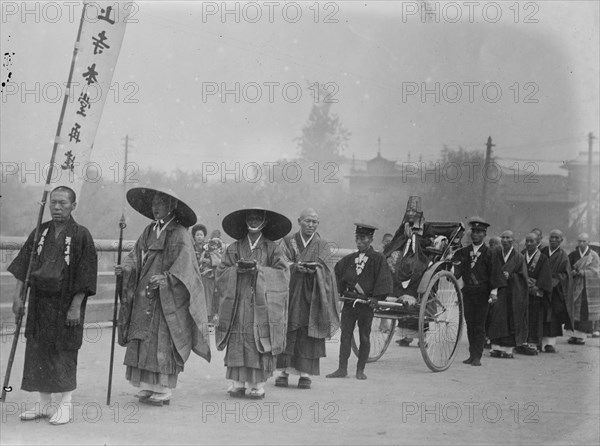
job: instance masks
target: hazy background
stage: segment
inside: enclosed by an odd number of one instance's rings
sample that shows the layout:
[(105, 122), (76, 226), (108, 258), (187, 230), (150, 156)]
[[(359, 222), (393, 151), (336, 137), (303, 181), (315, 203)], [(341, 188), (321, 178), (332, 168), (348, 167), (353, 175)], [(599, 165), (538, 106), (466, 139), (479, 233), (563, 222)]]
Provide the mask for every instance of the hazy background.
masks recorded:
[[(381, 156), (400, 162), (439, 159), (443, 147), (484, 152), (487, 136), (494, 137), (496, 162), (507, 167), (533, 160), (539, 167), (538, 174), (565, 173), (559, 166), (587, 148), (587, 133), (598, 135), (599, 109), (598, 1), (521, 2), (516, 9), (512, 2), (500, 2), (502, 17), (493, 24), (493, 9), (482, 12), (489, 2), (480, 2), (470, 24), (466, 5), (461, 8), (462, 20), (450, 24), (456, 13), (443, 2), (428, 2), (439, 9), (439, 23), (406, 13), (422, 2), (320, 2), (318, 24), (310, 3), (301, 2), (302, 17), (295, 24), (283, 19), (283, 2), (274, 8), (273, 23), (269, 23), (267, 6), (259, 2), (264, 16), (257, 23), (218, 14), (203, 17), (201, 2), (135, 2), (134, 24), (129, 22), (113, 82), (117, 86), (107, 100), (91, 158), (102, 166), (104, 184), (85, 185), (95, 190), (80, 198), (96, 203), (84, 213), (80, 208), (76, 219), (107, 237), (116, 232), (121, 203), (111, 167), (123, 160), (123, 138), (127, 133), (133, 140), (128, 159), (137, 166), (135, 180), (173, 185), (213, 230), (225, 214), (248, 201), (285, 212), (294, 221), (300, 208), (315, 203), (322, 215), (321, 233), (344, 244), (352, 243), (352, 220), (363, 217), (382, 224), (382, 229), (393, 232), (404, 211), (405, 200), (372, 207), (348, 196), (343, 186), (352, 156), (361, 161), (375, 157), (381, 137)], [(9, 68), (12, 82), (18, 88), (3, 91), (1, 125), (1, 162), (23, 163), (32, 170), (34, 163), (48, 163), (62, 100), (50, 101), (43, 93), (48, 82), (66, 83), (81, 7), (75, 7), (72, 21), (65, 6), (57, 23), (45, 21), (43, 3), (37, 15), (6, 15), (3, 5), (1, 53), (14, 52)], [(337, 88), (330, 110), (351, 136), (340, 150), (338, 184), (306, 181), (313, 172), (303, 171), (306, 185), (285, 183), (278, 175), (279, 188), (229, 180), (227, 184), (196, 183), (203, 163), (258, 163), (299, 158), (297, 142), (315, 104), (314, 90), (307, 88), (316, 82)], [(226, 83), (231, 90), (236, 82), (243, 86), (250, 82), (278, 82), (272, 104), (265, 86), (259, 102), (235, 101), (233, 95), (202, 97), (203, 83)], [(403, 82), (432, 87), (436, 84), (479, 82), (471, 103), (465, 86), (457, 103), (416, 95), (403, 99)], [(33, 226), (37, 200), (7, 187), (9, 180), (3, 177), (2, 208), (25, 208), (16, 227), (24, 234)], [(303, 87), (301, 100), (294, 103), (284, 100), (281, 85), (294, 82)], [(503, 94), (495, 104), (482, 97), (482, 84), (496, 82)], [(462, 219), (469, 211), (448, 215), (452, 207), (433, 201), (434, 193), (426, 208), (444, 211), (445, 220)], [(128, 209), (128, 217), (139, 223), (131, 227), (130, 238), (136, 238), (143, 223)], [(34, 90), (39, 83), (40, 96), (21, 94), (24, 89)], [(3, 221), (2, 234), (19, 235)], [(524, 103), (526, 95), (531, 92), (538, 103)], [(34, 174), (27, 176), (27, 184), (36, 183)], [(337, 23), (324, 23), (330, 13)], [(520, 95), (515, 103), (515, 82)], [(221, 8), (221, 1), (209, 4)]]

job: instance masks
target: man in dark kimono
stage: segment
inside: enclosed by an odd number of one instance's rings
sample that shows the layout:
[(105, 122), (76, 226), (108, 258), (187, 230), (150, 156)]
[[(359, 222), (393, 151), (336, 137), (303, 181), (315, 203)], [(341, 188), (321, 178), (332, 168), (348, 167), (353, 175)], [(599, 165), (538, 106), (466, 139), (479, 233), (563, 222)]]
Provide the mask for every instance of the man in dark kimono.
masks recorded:
[[(430, 243), (429, 238), (423, 238), (424, 212), (407, 209), (403, 222), (397, 231), (391, 243), (387, 245), (383, 253), (391, 270), (393, 281), (393, 291), (391, 295), (409, 305), (414, 305), (418, 296), (417, 290), (423, 275), (427, 268), (430, 261), (424, 250)], [(396, 341), (401, 346), (409, 346), (413, 340), (417, 336), (418, 326), (412, 319), (407, 322), (399, 321), (399, 328), (402, 338)]]
[(298, 388), (307, 389), (311, 387), (311, 375), (320, 375), (319, 359), (326, 356), (325, 339), (330, 338), (340, 326), (337, 302), (337, 289), (333, 274), (326, 262), (331, 254), (329, 244), (320, 237), (316, 230), (319, 224), (319, 217), (314, 209), (309, 208), (302, 211), (298, 220), (300, 231), (285, 237), (281, 244), (283, 255), (290, 268), (289, 302), (286, 347), (285, 352), (277, 356), (277, 368), (281, 370), (281, 374), (276, 380), (275, 386), (287, 387), (289, 373), (299, 375)]
[(491, 342), (491, 350), (490, 354), (492, 357), (513, 358), (513, 350), (515, 346), (520, 346), (527, 341), (528, 329), (528, 278), (525, 257), (514, 249), (514, 236), (512, 231), (504, 231), (500, 236), (502, 248), (498, 252), (502, 265), (502, 271), (507, 282), (507, 286), (499, 289), (497, 298), (492, 300), (491, 311), (487, 335)]
[(210, 348), (208, 343), (206, 302), (191, 235), (186, 228), (196, 223), (196, 214), (171, 191), (165, 192), (149, 188), (133, 188), (127, 192), (127, 199), (131, 206), (143, 215), (154, 220), (144, 231), (123, 263), (115, 268), (117, 275), (123, 273), (123, 286), (121, 311), (119, 315), (120, 345), (125, 346), (126, 379), (140, 390), (136, 395), (140, 402), (160, 406), (169, 404), (173, 389), (177, 384), (177, 379), (192, 351), (210, 362)]
[(472, 244), (460, 249), (455, 253), (454, 258), (458, 263), (455, 274), (458, 279), (462, 277), (464, 285), (462, 289), (464, 305), (464, 312), (469, 344), (469, 357), (462, 363), (480, 366), (485, 342), (485, 328), (488, 311), (489, 303), (497, 297), (498, 288), (506, 286), (506, 280), (501, 270), (500, 260), (496, 251), (490, 249), (483, 243), (489, 224), (479, 217), (472, 217), (469, 222)]
[(549, 305), (552, 288), (552, 277), (548, 258), (538, 248), (538, 238), (537, 234), (532, 232), (525, 237), (525, 250), (521, 253), (524, 255), (527, 266), (529, 303), (528, 308), (528, 337), (527, 342), (515, 348), (516, 353), (528, 355), (537, 355), (542, 340), (544, 313), (544, 307)]
[(571, 270), (570, 262), (567, 253), (560, 246), (563, 240), (563, 233), (559, 230), (555, 229), (550, 232), (549, 239), (549, 246), (542, 248), (541, 252), (548, 257), (552, 276), (552, 287), (551, 300), (545, 310), (543, 329), (542, 347), (542, 351), (550, 353), (556, 353), (556, 337), (563, 335), (562, 325), (565, 324), (567, 329), (573, 329), (572, 316), (574, 311), (573, 300)]
[(573, 316), (574, 320), (574, 329), (570, 334), (569, 344), (583, 345), (588, 334), (593, 334), (594, 323), (600, 319), (600, 260), (598, 255), (588, 246), (589, 242), (589, 237), (587, 233), (581, 233), (578, 238), (578, 248), (569, 254), (569, 259), (572, 267), (574, 312)]
[[(18, 316), (23, 314), (24, 305), (20, 297), (20, 289), (26, 277), (31, 252), (35, 249), (30, 279), (30, 295), (25, 333), (26, 345), (23, 379), (21, 388), (26, 391), (39, 391), (39, 405), (21, 414), (22, 421), (50, 416), (50, 424), (66, 424), (72, 419), (72, 394), (76, 387), (77, 357), (83, 338), (83, 327), (87, 298), (96, 293), (97, 270), (97, 256), (93, 240), (88, 230), (75, 222), (71, 215), (77, 204), (75, 191), (67, 187), (60, 186), (51, 191), (49, 209), (53, 219), (41, 225), (38, 239), (34, 241), (35, 231), (31, 233), (18, 255), (7, 269), (17, 280), (17, 290), (13, 303), (13, 312)], [(52, 407), (52, 393), (61, 393), (62, 397), (58, 407)]]
[(339, 378), (347, 376), (347, 369), (351, 348), (351, 341), (355, 326), (358, 322), (360, 344), (356, 374), (356, 378), (361, 380), (368, 379), (364, 372), (370, 349), (370, 335), (373, 316), (373, 308), (379, 300), (383, 300), (393, 292), (392, 276), (384, 256), (373, 249), (371, 245), (376, 227), (363, 224), (356, 223), (355, 240), (358, 251), (344, 257), (337, 262), (334, 269), (339, 292), (343, 296), (369, 301), (369, 303), (346, 301), (342, 309), (339, 360), (338, 369), (326, 378)]
[(226, 378), (233, 381), (227, 392), (233, 397), (264, 398), (265, 394), (264, 386), (275, 367), (275, 357), (285, 351), (289, 285), (289, 267), (276, 241), (288, 234), (292, 226), (290, 220), (278, 213), (258, 208), (251, 208), (233, 212), (225, 217), (222, 224), (226, 233), (237, 240), (227, 248), (216, 271), (216, 282), (221, 301), (219, 312), (219, 320), (216, 330), (216, 343), (218, 351), (227, 348), (224, 361), (227, 368)]

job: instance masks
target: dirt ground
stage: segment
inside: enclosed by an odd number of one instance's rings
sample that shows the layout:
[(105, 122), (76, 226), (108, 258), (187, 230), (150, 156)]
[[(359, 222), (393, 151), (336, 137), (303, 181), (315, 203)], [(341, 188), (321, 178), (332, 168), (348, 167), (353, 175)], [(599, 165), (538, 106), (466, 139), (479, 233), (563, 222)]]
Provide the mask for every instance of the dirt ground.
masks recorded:
[[(132, 396), (136, 391), (124, 379), (123, 348), (117, 347), (111, 407), (106, 405), (106, 396), (111, 330), (92, 325), (87, 328), (83, 347), (79, 353), (78, 388), (74, 394), (74, 420), (64, 426), (51, 426), (46, 419), (22, 423), (17, 416), (24, 407), (31, 408), (36, 401), (36, 394), (20, 391), (25, 343), (20, 341), (11, 380), (12, 391), (1, 405), (1, 444), (342, 444), (599, 444), (600, 380), (600, 348), (598, 339), (589, 339), (584, 347), (568, 345), (565, 338), (558, 339), (558, 354), (541, 354), (537, 357), (517, 356), (512, 360), (484, 357), (480, 368), (461, 364), (467, 352), (466, 339), (461, 341), (458, 357), (450, 369), (440, 373), (432, 373), (426, 366), (417, 347), (399, 347), (394, 342), (380, 360), (367, 366), (367, 381), (357, 381), (353, 375), (344, 379), (327, 379), (323, 376), (337, 368), (338, 340), (334, 339), (327, 343), (328, 357), (321, 361), (321, 376), (315, 378), (311, 390), (299, 390), (293, 377), (287, 389), (274, 387), (274, 379), (268, 380), (265, 400), (233, 399), (226, 394), (228, 383), (224, 378), (223, 353), (216, 350), (212, 339), (213, 361), (209, 364), (195, 355), (187, 362), (169, 406), (157, 407), (140, 404)], [(13, 336), (3, 336), (0, 341), (1, 365), (3, 375)], [(349, 365), (353, 369), (356, 360), (353, 356)]]

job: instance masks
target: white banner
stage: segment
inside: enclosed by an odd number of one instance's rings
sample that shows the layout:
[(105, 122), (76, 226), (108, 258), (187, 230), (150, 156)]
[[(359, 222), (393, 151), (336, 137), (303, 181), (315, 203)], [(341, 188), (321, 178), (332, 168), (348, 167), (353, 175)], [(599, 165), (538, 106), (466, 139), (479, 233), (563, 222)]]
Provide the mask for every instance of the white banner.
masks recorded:
[(97, 181), (100, 173), (90, 161), (91, 153), (102, 112), (110, 87), (125, 31), (128, 15), (131, 10), (131, 2), (84, 2), (84, 13), (80, 37), (76, 45), (78, 49), (75, 60), (71, 86), (66, 92), (69, 96), (58, 141), (58, 146), (54, 167), (57, 171), (53, 173), (51, 180), (51, 189), (61, 184), (73, 188), (78, 195), (84, 181)]

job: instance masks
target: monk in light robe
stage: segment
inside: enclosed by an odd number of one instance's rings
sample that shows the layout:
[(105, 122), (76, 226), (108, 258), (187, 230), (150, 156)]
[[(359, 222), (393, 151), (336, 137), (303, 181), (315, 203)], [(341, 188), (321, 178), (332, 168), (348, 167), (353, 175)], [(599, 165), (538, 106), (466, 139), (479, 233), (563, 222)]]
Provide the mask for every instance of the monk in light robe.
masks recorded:
[(225, 349), (226, 378), (232, 382), (227, 392), (233, 397), (264, 398), (265, 394), (264, 386), (275, 367), (275, 356), (285, 351), (289, 287), (289, 268), (277, 241), (291, 230), (291, 222), (281, 214), (258, 208), (238, 210), (226, 216), (222, 223), (224, 231), (237, 241), (228, 246), (216, 271), (216, 284), (221, 299), (216, 336), (216, 344), (219, 351)]
[(600, 320), (600, 260), (598, 254), (589, 247), (589, 237), (587, 233), (581, 233), (578, 238), (578, 248), (569, 254), (569, 258), (572, 267), (574, 312), (574, 330), (569, 333), (571, 336), (567, 343), (571, 344), (584, 345), (587, 334), (594, 334), (594, 323)]
[(176, 387), (177, 379), (192, 351), (210, 362), (210, 350), (208, 339), (206, 303), (198, 265), (195, 256), (192, 237), (186, 228), (196, 223), (196, 214), (172, 192), (164, 192), (148, 188), (132, 188), (126, 195), (131, 206), (143, 215), (154, 220), (144, 231), (123, 263), (115, 268), (115, 273), (123, 276), (123, 289), (119, 322), (119, 344), (126, 347), (125, 360), (127, 380), (140, 390), (136, 395), (140, 402), (160, 406), (170, 403), (172, 389)]

